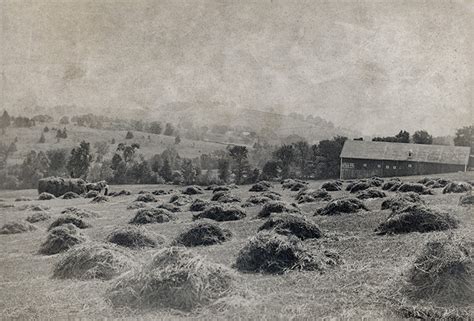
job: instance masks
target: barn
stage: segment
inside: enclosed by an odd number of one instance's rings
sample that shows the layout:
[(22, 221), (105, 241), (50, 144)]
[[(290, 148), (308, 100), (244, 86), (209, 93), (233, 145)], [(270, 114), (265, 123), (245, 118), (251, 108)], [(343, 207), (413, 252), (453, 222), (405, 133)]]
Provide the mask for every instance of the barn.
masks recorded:
[(340, 157), (341, 164), (340, 173), (341, 179), (364, 178), (374, 176), (386, 177), (397, 176), (423, 175), (463, 171), (467, 171), (470, 153), (470, 147), (431, 145), (399, 143), (364, 141), (347, 140), (344, 145)]

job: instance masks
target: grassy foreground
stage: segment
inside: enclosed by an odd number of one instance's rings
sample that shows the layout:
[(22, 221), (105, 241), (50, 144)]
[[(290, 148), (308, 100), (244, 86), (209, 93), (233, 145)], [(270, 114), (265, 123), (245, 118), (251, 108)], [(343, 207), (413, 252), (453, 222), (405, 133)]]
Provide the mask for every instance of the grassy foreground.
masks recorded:
[[(269, 275), (245, 273), (237, 273), (239, 288), (238, 293), (212, 305), (190, 313), (171, 310), (135, 311), (113, 309), (103, 296), (111, 281), (80, 281), (51, 279), (52, 268), (62, 255), (45, 256), (37, 254), (38, 248), (47, 235), (46, 229), (51, 220), (34, 224), (40, 228), (33, 232), (0, 236), (0, 317), (7, 319), (58, 319), (73, 318), (96, 319), (110, 318), (123, 319), (224, 319), (247, 320), (364, 319), (397, 319), (402, 317), (393, 308), (402, 303), (394, 301), (392, 293), (401, 286), (402, 275), (408, 268), (425, 243), (440, 236), (445, 232), (415, 233), (392, 236), (376, 236), (374, 230), (389, 214), (388, 210), (380, 211), (381, 199), (365, 200), (370, 211), (353, 214), (330, 216), (312, 216), (316, 209), (322, 206), (324, 202), (311, 203), (300, 205), (306, 216), (318, 224), (326, 236), (318, 240), (303, 241), (310, 248), (322, 243), (340, 254), (345, 263), (321, 274), (315, 271), (291, 272), (284, 275)], [(126, 189), (132, 191), (132, 195), (113, 198), (106, 204), (91, 204), (89, 199), (38, 201), (36, 190), (0, 191), (0, 199), (4, 200), (3, 204), (13, 204), (14, 208), (0, 208), (0, 225), (10, 221), (17, 221), (26, 218), (32, 212), (20, 209), (26, 204), (40, 204), (51, 207), (49, 212), (53, 218), (59, 216), (62, 209), (71, 206), (94, 210), (100, 214), (99, 218), (87, 219), (93, 226), (82, 231), (93, 240), (102, 241), (115, 226), (126, 225), (135, 212), (125, 208), (135, 200), (137, 191), (160, 189), (181, 189), (176, 186), (112, 186), (112, 191)], [(238, 252), (264, 221), (255, 217), (261, 207), (247, 208), (247, 217), (240, 221), (218, 223), (223, 227), (230, 229), (234, 235), (231, 240), (220, 245), (190, 248), (194, 252), (204, 256), (210, 261), (230, 266), (234, 263)], [(474, 242), (474, 222), (472, 208), (458, 206), (460, 194), (442, 194), (440, 189), (435, 189), (435, 195), (422, 195), (428, 206), (447, 212), (461, 221), (460, 227), (450, 232)], [(186, 211), (178, 214), (179, 219), (175, 222), (145, 225), (146, 229), (160, 234), (170, 242), (181, 232), (192, 224), (192, 212)], [(283, 195), (283, 201), (294, 202), (295, 193), (281, 188), (276, 182), (273, 189)], [(145, 261), (157, 250), (131, 251), (138, 262)], [(453, 179), (474, 180), (474, 172), (445, 175), (435, 175)], [(248, 192), (249, 186), (243, 186), (233, 192), (244, 200), (254, 193)], [(348, 195), (346, 191), (330, 192), (333, 197)], [(32, 201), (15, 202), (16, 197), (31, 197)], [(198, 198), (209, 199), (212, 193), (207, 191)], [(317, 188), (324, 182), (310, 182), (310, 187)], [(156, 197), (167, 202), (170, 195)], [(402, 179), (416, 181), (418, 177)]]

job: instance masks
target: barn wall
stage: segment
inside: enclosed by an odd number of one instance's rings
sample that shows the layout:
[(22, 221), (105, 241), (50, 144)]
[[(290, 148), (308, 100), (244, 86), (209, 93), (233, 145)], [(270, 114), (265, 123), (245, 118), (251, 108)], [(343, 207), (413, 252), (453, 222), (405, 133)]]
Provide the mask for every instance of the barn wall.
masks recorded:
[(464, 165), (441, 164), (435, 163), (427, 163), (403, 161), (385, 160), (373, 160), (355, 159), (343, 158), (341, 161), (341, 179), (364, 178), (374, 176), (387, 177), (400, 176), (423, 175), (453, 172), (464, 171), (465, 169)]

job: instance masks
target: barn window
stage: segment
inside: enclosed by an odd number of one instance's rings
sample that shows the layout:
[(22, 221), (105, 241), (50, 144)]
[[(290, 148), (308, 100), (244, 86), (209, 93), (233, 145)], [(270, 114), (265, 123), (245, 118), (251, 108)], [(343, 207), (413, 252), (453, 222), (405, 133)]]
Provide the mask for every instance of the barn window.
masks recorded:
[(412, 168), (412, 164), (408, 164), (408, 168)]
[(354, 163), (343, 163), (342, 166), (343, 168), (350, 169), (354, 168)]
[(389, 169), (391, 167), (388, 165), (386, 165), (386, 169)]
[(393, 169), (396, 169), (398, 167), (394, 166), (393, 165)]
[(377, 167), (380, 168), (381, 168), (381, 164), (378, 164)]
[(364, 162), (363, 167), (367, 167), (367, 164), (365, 163)]

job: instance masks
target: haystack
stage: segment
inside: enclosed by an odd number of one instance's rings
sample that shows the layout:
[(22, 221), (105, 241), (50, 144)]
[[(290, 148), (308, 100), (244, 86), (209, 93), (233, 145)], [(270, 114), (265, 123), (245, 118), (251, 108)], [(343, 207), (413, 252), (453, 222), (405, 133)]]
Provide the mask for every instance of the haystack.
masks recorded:
[(376, 231), (376, 233), (380, 235), (391, 234), (400, 234), (414, 232), (418, 232), (422, 233), (426, 232), (446, 230), (456, 228), (459, 222), (448, 214), (439, 212), (419, 204), (414, 204), (393, 212), (389, 216), (386, 221), (380, 224)]
[(424, 183), (425, 186), (431, 188), (442, 188), (449, 184), (450, 182), (449, 180), (440, 178), (437, 178)]
[(472, 190), (472, 186), (468, 183), (464, 182), (452, 182), (448, 184), (447, 184), (443, 190), (443, 194), (452, 193), (464, 193), (469, 192)]
[(413, 204), (424, 204), (424, 202), (419, 195), (419, 194), (412, 192), (409, 192), (405, 193), (397, 193), (397, 195), (386, 200), (381, 204), (381, 209), (383, 210), (390, 209), (395, 211), (403, 208)]
[(334, 215), (344, 213), (355, 213), (361, 210), (369, 211), (368, 209), (362, 201), (356, 198), (342, 198), (340, 199), (336, 199), (331, 201), (322, 208), (321, 208), (316, 211), (316, 215)]
[(165, 195), (169, 194), (169, 192), (162, 189), (158, 190), (156, 190), (152, 191), (152, 194), (158, 196)]
[(99, 214), (96, 212), (91, 210), (76, 208), (78, 207), (68, 207), (61, 211), (62, 214), (68, 214), (79, 217), (80, 218), (95, 218), (99, 217)]
[(261, 227), (260, 225), (259, 231), (266, 230), (271, 230), (279, 234), (288, 235), (293, 235), (297, 237), (302, 240), (314, 238), (320, 238), (322, 235), (322, 233), (318, 226), (313, 222), (300, 215), (286, 214), (281, 215), (273, 216), (268, 219)]
[(184, 206), (192, 202), (193, 200), (192, 198), (186, 195), (183, 195), (173, 194), (168, 202), (177, 206)]
[(392, 179), (386, 182), (382, 185), (382, 190), (386, 190), (393, 191), (399, 188), (402, 184), (402, 183), (400, 180), (396, 180)]
[(56, 197), (60, 197), (68, 192), (72, 192), (76, 194), (83, 194), (87, 192), (86, 186), (86, 182), (81, 179), (72, 179), (57, 177), (50, 177), (48, 178), (40, 179), (38, 182), (38, 190), (39, 194), (46, 192), (52, 194)]
[(157, 235), (141, 227), (131, 225), (127, 226), (122, 226), (115, 229), (107, 236), (107, 241), (114, 244), (125, 247), (132, 248), (154, 248), (164, 243), (164, 238), (160, 237)]
[(57, 198), (54, 195), (46, 192), (44, 192), (39, 195), (38, 200), (51, 200)]
[(148, 203), (140, 201), (134, 201), (134, 202), (128, 205), (127, 208), (129, 210), (133, 210), (137, 209), (146, 208), (150, 206)]
[(241, 207), (235, 206), (224, 205), (216, 204), (217, 205), (212, 205), (208, 207), (203, 211), (194, 215), (193, 218), (194, 220), (206, 218), (216, 221), (233, 221), (243, 219), (246, 215), (245, 211)]
[(72, 224), (65, 224), (60, 226), (53, 228), (49, 233), (44, 243), (40, 246), (39, 253), (46, 255), (51, 255), (59, 253), (67, 250), (76, 245), (87, 241), (89, 239), (85, 236), (84, 236), (76, 226)]
[(134, 265), (134, 260), (121, 248), (111, 244), (104, 244), (92, 242), (88, 242), (81, 245), (75, 246), (68, 251), (54, 267), (53, 277), (63, 279), (81, 279), (79, 280), (96, 279), (109, 280), (131, 269)]
[(351, 192), (349, 193), (355, 193), (364, 190), (368, 189), (372, 186), (371, 185), (369, 182), (363, 181), (359, 181), (361, 182), (357, 182), (352, 185), (349, 191)]
[(143, 193), (145, 194), (139, 194), (135, 200), (135, 202), (142, 202), (144, 203), (157, 202), (157, 200), (152, 194), (148, 193)]
[(439, 240), (428, 242), (414, 262), (412, 268), (408, 271), (407, 282), (403, 292), (410, 298), (418, 300), (430, 301), (442, 306), (456, 306), (470, 304), (474, 301), (474, 271), (473, 246), (472, 242), (463, 242), (450, 237)]
[(202, 194), (204, 193), (200, 186), (187, 186), (182, 192), (183, 194), (188, 195), (193, 195)]
[(160, 208), (165, 209), (169, 211), (174, 213), (181, 212), (182, 210), (180, 207), (174, 204), (170, 203), (160, 203), (160, 204), (156, 206), (156, 208)]
[(252, 206), (265, 204), (272, 201), (273, 200), (265, 196), (259, 195), (251, 195), (245, 202), (242, 206), (243, 207), (250, 207)]
[(212, 189), (213, 193), (214, 193), (226, 191), (230, 191), (231, 188), (228, 186), (216, 186)]
[(76, 216), (70, 214), (66, 214), (64, 215), (59, 217), (54, 221), (51, 224), (48, 229), (48, 231), (58, 226), (66, 224), (72, 224), (81, 229), (85, 229), (86, 228), (91, 227), (91, 225), (80, 218)]
[(420, 194), (427, 195), (431, 195), (433, 194), (432, 190), (421, 184), (415, 183), (403, 183), (402, 185), (398, 187), (397, 191), (400, 192), (414, 192)]
[(0, 234), (15, 234), (33, 231), (37, 229), (35, 226), (27, 222), (6, 222), (0, 229)]
[(144, 208), (138, 210), (133, 218), (128, 222), (131, 224), (141, 224), (162, 223), (169, 222), (176, 219), (173, 213), (169, 212), (168, 210), (157, 208)]
[(15, 202), (25, 202), (33, 200), (27, 197), (22, 196), (17, 198), (16, 197)]
[(258, 217), (260, 218), (264, 218), (268, 217), (273, 213), (295, 213), (300, 212), (299, 208), (293, 204), (291, 204), (281, 201), (271, 201), (267, 203), (266, 203), (260, 211), (259, 210)]
[(233, 289), (234, 277), (230, 270), (223, 266), (208, 262), (203, 258), (192, 253), (184, 248), (176, 247), (170, 247), (158, 252), (151, 261), (137, 269), (120, 277), (108, 291), (107, 295), (113, 305), (117, 307), (129, 307), (134, 309), (167, 308), (189, 311), (209, 304), (229, 293)]
[(371, 188), (364, 190), (357, 193), (356, 197), (359, 199), (363, 199), (380, 198), (384, 198), (387, 196), (384, 192), (377, 189)]
[(201, 199), (195, 199), (191, 205), (190, 206), (190, 211), (197, 212), (202, 211), (208, 206), (212, 203), (209, 202)]
[(111, 192), (107, 195), (109, 196), (114, 197), (122, 196), (126, 196), (131, 195), (131, 192), (127, 190), (121, 190), (117, 192)]
[(384, 179), (380, 177), (376, 176), (372, 176), (368, 181), (371, 186), (374, 187), (381, 187), (384, 183)]
[(317, 253), (310, 253), (304, 246), (300, 239), (292, 235), (283, 235), (266, 231), (261, 231), (251, 238), (245, 246), (240, 250), (235, 263), (235, 268), (241, 271), (248, 272), (259, 272), (276, 274), (280, 274), (292, 270), (317, 270), (321, 271), (330, 265), (336, 265), (339, 261), (333, 253), (329, 256), (322, 250)]
[(461, 195), (459, 202), (460, 205), (473, 205), (474, 203), (474, 195), (471, 194)]
[(305, 190), (301, 190), (296, 196), (296, 199), (299, 204), (304, 203), (308, 203), (320, 201), (328, 201), (332, 199), (331, 195), (325, 190), (321, 189), (313, 190), (315, 189), (303, 189)]
[(267, 197), (273, 200), (280, 200), (282, 195), (280, 193), (273, 191), (267, 191), (260, 194), (260, 195), (264, 197)]
[(268, 191), (270, 187), (269, 185), (263, 184), (259, 182), (251, 186), (252, 187), (248, 190), (251, 192), (261, 192)]
[(91, 201), (91, 203), (102, 203), (109, 202), (109, 198), (106, 196), (102, 195), (98, 195), (94, 197)]
[(91, 190), (87, 192), (84, 196), (86, 198), (94, 198), (98, 196), (99, 194), (99, 192), (94, 190)]
[(330, 182), (326, 182), (321, 185), (321, 189), (328, 191), (341, 191), (342, 189), (342, 183), (339, 181), (328, 181)]
[(221, 191), (214, 193), (211, 199), (211, 201), (214, 201), (224, 203), (232, 203), (241, 202), (241, 199), (238, 197), (234, 195), (233, 195), (229, 192), (224, 191)]
[(51, 218), (52, 217), (48, 214), (44, 212), (38, 212), (40, 213), (36, 213), (29, 215), (26, 219), (26, 221), (30, 223), (36, 223), (38, 222), (47, 220)]
[(301, 180), (295, 179), (286, 179), (281, 182), (283, 188), (286, 189), (294, 190), (298, 190), (305, 187), (308, 183)]
[(64, 194), (60, 197), (63, 199), (75, 199), (80, 198), (80, 195), (74, 192), (68, 192)]
[(218, 244), (226, 241), (230, 239), (232, 235), (230, 230), (221, 228), (219, 225), (211, 221), (204, 221), (195, 224), (185, 231), (178, 235), (174, 242), (174, 245), (182, 245), (187, 247), (200, 246), (204, 246)]

